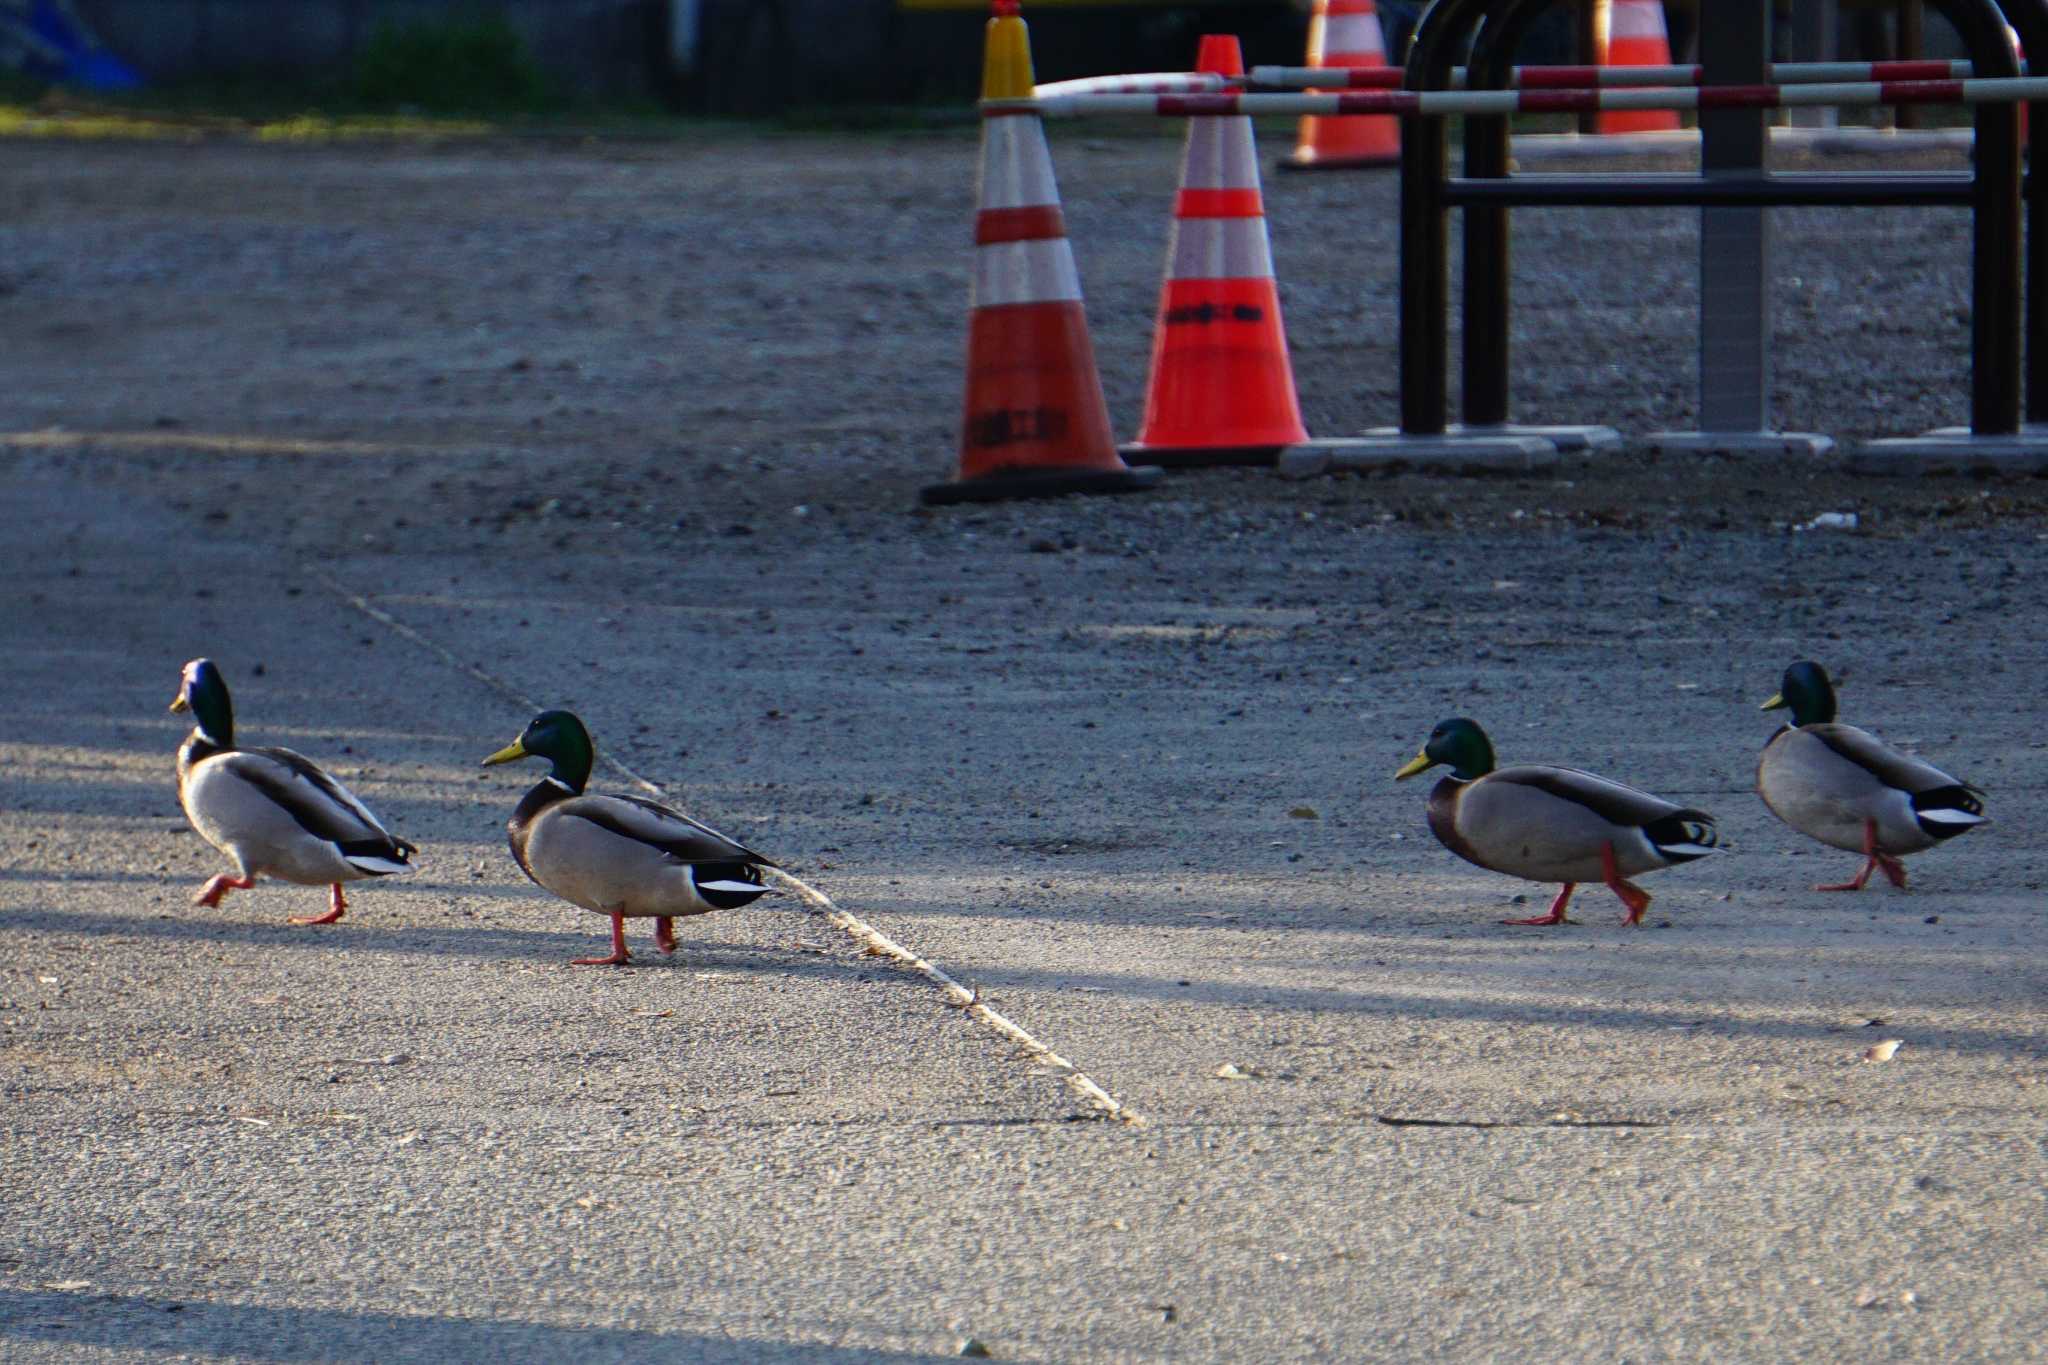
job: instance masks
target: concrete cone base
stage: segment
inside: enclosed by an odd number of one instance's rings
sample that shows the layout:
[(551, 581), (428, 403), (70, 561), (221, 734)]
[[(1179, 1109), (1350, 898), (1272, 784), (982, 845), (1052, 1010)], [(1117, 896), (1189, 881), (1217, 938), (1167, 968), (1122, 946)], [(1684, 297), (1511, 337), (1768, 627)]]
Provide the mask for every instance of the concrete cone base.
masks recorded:
[(1835, 448), (1835, 441), (1828, 436), (1812, 433), (1770, 431), (1732, 432), (1688, 431), (1684, 432), (1653, 432), (1642, 438), (1643, 444), (1653, 451), (1740, 456), (1781, 456), (1819, 458), (1828, 456)]
[(1133, 468), (1108, 470), (1080, 469), (1071, 470), (1007, 471), (981, 477), (926, 486), (920, 493), (920, 501), (927, 506), (1061, 496), (1074, 493), (1105, 494), (1141, 491), (1155, 486), (1163, 476), (1163, 470), (1152, 465)]
[[(1505, 424), (1491, 425), (1472, 425), (1455, 423), (1447, 426), (1446, 439), (1532, 438), (1549, 443), (1559, 454), (1602, 453), (1620, 449), (1625, 441), (1616, 429), (1606, 426)], [(1370, 428), (1366, 435), (1374, 438), (1403, 436), (1398, 427)]]
[(2041, 475), (2048, 472), (2048, 426), (2030, 425), (2011, 435), (1977, 435), (1962, 427), (1941, 428), (1917, 437), (1895, 438), (1863, 442), (1851, 448), (1844, 464), (1853, 473), (1882, 476), (1907, 476), (1929, 474)]
[(1276, 472), (1285, 479), (1303, 479), (1340, 472), (1394, 472), (1413, 470), (1449, 473), (1525, 472), (1554, 466), (1559, 458), (1556, 445), (1533, 436), (1448, 435), (1402, 435), (1329, 440), (1283, 450), (1275, 464)]

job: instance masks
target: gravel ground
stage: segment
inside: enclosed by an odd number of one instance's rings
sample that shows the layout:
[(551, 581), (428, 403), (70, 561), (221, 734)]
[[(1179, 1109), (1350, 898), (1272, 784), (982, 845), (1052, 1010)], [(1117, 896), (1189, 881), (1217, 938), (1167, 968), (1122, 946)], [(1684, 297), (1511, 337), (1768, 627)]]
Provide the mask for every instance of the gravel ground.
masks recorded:
[[(1659, 459), (1638, 447), (1537, 478), (1279, 480), (1252, 470), (1180, 475), (1146, 496), (926, 512), (913, 496), (953, 464), (975, 145), (966, 133), (831, 138), (716, 131), (697, 142), (323, 147), (1, 144), (1, 598), (19, 700), (0, 741), (0, 1344), (17, 1359), (923, 1358), (980, 1338), (1001, 1359), (1786, 1356), (2007, 1360), (2035, 1353), (2048, 1108), (2048, 947), (2041, 916), (2044, 484), (1848, 479), (1833, 464)], [(611, 754), (964, 981), (1144, 1117), (1105, 1122), (1058, 1075), (789, 899), (685, 923), (682, 953), (620, 973), (567, 967), (604, 928), (521, 881), (499, 827), (524, 782), (475, 762), (518, 730), (532, 699), (576, 707)], [(1968, 226), (1960, 212), (1783, 212), (1777, 398), (1783, 425), (1854, 439), (1964, 420)], [(1546, 893), (1460, 864), (1427, 836), (1420, 791), (1388, 780), (1438, 718), (1483, 719), (1504, 756), (1591, 766), (1715, 811), (1726, 851), (1656, 879), (1648, 928), (1623, 932), (1603, 891), (1561, 932), (1499, 927)], [(1518, 218), (1518, 416), (1646, 431), (1691, 419), (1694, 237), (1684, 214), (1545, 211)], [(417, 877), (363, 888), (340, 926), (292, 928), (320, 893), (269, 884), (200, 911), (186, 897), (219, 861), (182, 827), (169, 774), (177, 665), (202, 652), (226, 665), (248, 734), (326, 759), (425, 851)], [(1763, 697), (1803, 654), (1844, 674), (1844, 712), (1986, 787), (1996, 824), (1913, 863), (1913, 892), (1811, 893), (1854, 862), (1783, 831), (1748, 793)], [(1394, 420), (1394, 187), (1387, 177), (1273, 177), (1266, 187), (1296, 367), (1310, 429), (1336, 436)], [(1055, 151), (1113, 415), (1138, 410), (1177, 149), (1168, 138), (1058, 130)], [(1857, 511), (1855, 534), (1792, 531), (1821, 511)]]

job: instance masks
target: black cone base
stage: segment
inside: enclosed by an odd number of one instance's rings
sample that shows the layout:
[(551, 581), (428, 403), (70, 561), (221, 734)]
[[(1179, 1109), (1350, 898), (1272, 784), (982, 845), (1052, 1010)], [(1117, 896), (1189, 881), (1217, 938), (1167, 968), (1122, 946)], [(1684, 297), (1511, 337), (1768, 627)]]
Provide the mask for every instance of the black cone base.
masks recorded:
[(1119, 454), (1128, 461), (1140, 460), (1169, 469), (1186, 469), (1237, 466), (1274, 466), (1290, 445), (1282, 444), (1206, 447), (1158, 447), (1133, 444), (1119, 447)]
[(1277, 164), (1281, 171), (1319, 171), (1380, 169), (1397, 167), (1400, 163), (1398, 154), (1388, 156), (1336, 157), (1311, 160), (1282, 159)]
[(1151, 488), (1159, 482), (1164, 472), (1159, 467), (1145, 467), (1105, 470), (1081, 469), (1071, 470), (1007, 471), (980, 477), (926, 486), (920, 493), (920, 501), (927, 506), (1060, 496), (1074, 493), (1105, 494), (1135, 492)]

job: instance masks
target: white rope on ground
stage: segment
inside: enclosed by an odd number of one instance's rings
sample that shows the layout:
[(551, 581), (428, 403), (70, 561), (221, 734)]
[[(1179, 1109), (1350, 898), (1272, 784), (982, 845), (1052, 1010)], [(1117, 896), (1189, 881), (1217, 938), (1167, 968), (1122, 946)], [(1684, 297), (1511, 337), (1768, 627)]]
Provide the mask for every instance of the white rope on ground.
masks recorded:
[[(1069, 1087), (1112, 1120), (1134, 1127), (1144, 1126), (1144, 1120), (1064, 1058), (1014, 1022), (981, 1001), (977, 992), (965, 987), (935, 964), (906, 948), (836, 904), (827, 895), (780, 868), (768, 867), (761, 870), (800, 898), (816, 913), (875, 955), (887, 957), (939, 987), (952, 1005), (1017, 1045), (1034, 1061), (1056, 1069)], [(459, 658), (455, 653), (377, 606), (324, 571), (308, 566), (306, 572), (344, 603), (490, 689), (535, 713), (545, 709), (542, 703), (521, 693), (511, 683)], [(597, 762), (652, 795), (666, 796), (664, 788), (607, 753), (599, 752)]]
[(934, 964), (907, 949), (837, 905), (830, 898), (789, 873), (772, 867), (762, 869), (769, 877), (786, 886), (813, 907), (816, 912), (875, 954), (887, 956), (937, 984), (954, 1005), (1022, 1047), (1032, 1058), (1059, 1071), (1063, 1080), (1077, 1093), (1114, 1120), (1136, 1127), (1144, 1124), (1142, 1117), (1121, 1103), (1070, 1062), (1003, 1015), (981, 1002), (978, 991), (971, 991)]

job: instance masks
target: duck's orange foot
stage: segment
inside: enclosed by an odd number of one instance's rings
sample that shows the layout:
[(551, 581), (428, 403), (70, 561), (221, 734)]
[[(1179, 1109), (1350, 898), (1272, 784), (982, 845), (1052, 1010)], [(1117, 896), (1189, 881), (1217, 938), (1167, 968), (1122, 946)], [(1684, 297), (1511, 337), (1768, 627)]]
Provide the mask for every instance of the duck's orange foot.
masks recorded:
[(572, 959), (569, 965), (598, 965), (621, 966), (630, 965), (631, 959), (624, 940), (624, 922), (622, 914), (611, 914), (612, 934), (612, 952), (610, 956)]
[(1851, 892), (1860, 891), (1866, 883), (1870, 873), (1876, 865), (1874, 860), (1868, 860), (1855, 878), (1847, 882), (1827, 884), (1816, 884), (1813, 889), (1822, 892)]
[(254, 877), (240, 878), (221, 874), (210, 878), (192, 898), (193, 904), (201, 907), (216, 908), (230, 889), (251, 889), (255, 884)]
[(1860, 891), (1867, 883), (1872, 872), (1880, 870), (1896, 888), (1906, 889), (1906, 869), (1898, 858), (1881, 851), (1876, 847), (1876, 828), (1874, 820), (1866, 818), (1864, 834), (1864, 850), (1867, 860), (1854, 879), (1843, 883), (1815, 885), (1815, 891)]
[(1546, 916), (1503, 920), (1501, 924), (1513, 926), (1546, 926), (1560, 924), (1573, 924), (1578, 922), (1568, 918), (1565, 911), (1576, 884), (1567, 882), (1553, 901)]
[(341, 885), (337, 883), (331, 886), (331, 899), (330, 910), (323, 915), (308, 917), (290, 917), (289, 922), (296, 925), (321, 925), (335, 923), (345, 915), (347, 908)]
[(1624, 925), (1639, 925), (1652, 899), (1648, 892), (1621, 877), (1611, 841), (1602, 846), (1602, 860), (1605, 883), (1625, 905), (1626, 912), (1622, 921)]

